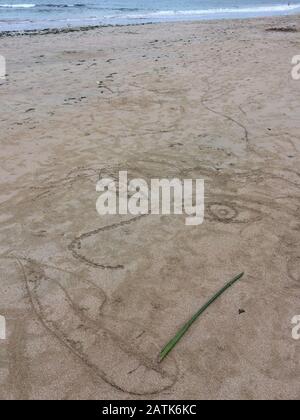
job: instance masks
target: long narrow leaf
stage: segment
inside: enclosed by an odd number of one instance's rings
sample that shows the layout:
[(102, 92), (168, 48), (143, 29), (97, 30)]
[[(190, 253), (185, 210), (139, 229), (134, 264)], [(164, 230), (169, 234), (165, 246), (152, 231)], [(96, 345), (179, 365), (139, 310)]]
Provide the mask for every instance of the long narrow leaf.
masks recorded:
[(181, 339), (191, 326), (202, 313), (217, 299), (229, 288), (236, 282), (243, 277), (244, 273), (241, 273), (235, 277), (229, 282), (221, 289), (203, 306), (197, 311), (187, 323), (183, 325), (183, 326), (177, 333), (165, 346), (161, 351), (159, 357), (160, 355), (160, 362), (162, 361)]

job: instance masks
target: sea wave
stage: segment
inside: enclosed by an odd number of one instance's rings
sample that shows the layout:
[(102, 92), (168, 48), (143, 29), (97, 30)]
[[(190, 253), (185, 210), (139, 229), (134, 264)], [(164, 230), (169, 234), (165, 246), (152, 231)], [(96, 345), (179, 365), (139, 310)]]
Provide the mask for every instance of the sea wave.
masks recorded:
[[(250, 0), (239, 6), (228, 6), (228, 2), (221, 1), (217, 2), (219, 6), (212, 8), (207, 0), (203, 7), (195, 10), (187, 5), (195, 4), (194, 0), (186, 2), (187, 7), (182, 6), (182, 10), (174, 9), (171, 0), (165, 3), (165, 10), (158, 9), (152, 4), (147, 7), (144, 1), (128, 1), (125, 8), (121, 2), (113, 2), (112, 7), (107, 7), (110, 2), (99, 0), (89, 0), (85, 3), (81, 0), (52, 0), (34, 0), (37, 3), (9, 3), (10, 0), (0, 0), (6, 3), (0, 5), (0, 31), (11, 30), (41, 29), (51, 27), (64, 27), (82, 25), (121, 25), (144, 23), (220, 19), (227, 19), (291, 14), (300, 12), (300, 0), (291, 4), (284, 3), (278, 4), (249, 4)], [(142, 6), (137, 8), (137, 3)], [(169, 8), (166, 4), (170, 4)]]
[(38, 8), (59, 8), (78, 7), (85, 7), (85, 5), (83, 4), (4, 4), (0, 4), (0, 8), (10, 8), (19, 9)]
[[(183, 16), (213, 15), (224, 14), (232, 14), (237, 13), (241, 14), (254, 13), (263, 13), (280, 12), (291, 11), (300, 8), (299, 4), (294, 5), (288, 4), (269, 6), (237, 7), (225, 8), (216, 8), (192, 10), (143, 10), (135, 8), (125, 7), (115, 8), (117, 7), (103, 7), (99, 4), (91, 3), (87, 4), (79, 3), (70, 4), (66, 3), (61, 4), (51, 3), (34, 4), (30, 3), (11, 4), (0, 4), (0, 8), (26, 9), (33, 8), (44, 8), (42, 9), (51, 8), (53, 9), (58, 8), (83, 8), (107, 10), (121, 12), (123, 18), (142, 19)], [(140, 12), (135, 14), (131, 12)]]
[(103, 7), (100, 5), (92, 3), (85, 4), (81, 3), (70, 4), (66, 3), (65, 4), (49, 3), (34, 4), (24, 3), (19, 4), (0, 4), (0, 8), (9, 8), (20, 9), (37, 8), (41, 9), (54, 8), (52, 9), (59, 8), (84, 8), (104, 10), (124, 12), (137, 12), (142, 10), (138, 8), (124, 7)]
[(228, 14), (232, 14), (236, 13), (240, 14), (255, 13), (261, 13), (282, 12), (295, 10), (300, 8), (300, 5), (285, 5), (267, 6), (246, 7), (224, 8), (213, 8), (209, 9), (189, 10), (165, 10), (152, 12), (148, 12), (139, 14), (131, 14), (122, 17), (126, 18), (139, 19), (160, 18), (165, 17), (188, 16), (209, 15)]
[(41, 4), (36, 6), (36, 7), (45, 8), (77, 8), (86, 7), (87, 5), (79, 3), (75, 4)]

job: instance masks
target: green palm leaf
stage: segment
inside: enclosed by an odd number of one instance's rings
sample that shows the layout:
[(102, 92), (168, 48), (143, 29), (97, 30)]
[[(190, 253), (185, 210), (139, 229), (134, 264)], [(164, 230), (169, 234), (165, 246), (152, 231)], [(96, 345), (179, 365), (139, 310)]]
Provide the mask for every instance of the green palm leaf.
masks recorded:
[(241, 273), (235, 277), (230, 281), (221, 289), (203, 306), (197, 311), (187, 323), (183, 325), (183, 326), (177, 333), (165, 346), (161, 351), (159, 356), (160, 362), (162, 361), (175, 346), (181, 339), (191, 326), (204, 311), (216, 300), (229, 288), (235, 283), (243, 277), (244, 273)]

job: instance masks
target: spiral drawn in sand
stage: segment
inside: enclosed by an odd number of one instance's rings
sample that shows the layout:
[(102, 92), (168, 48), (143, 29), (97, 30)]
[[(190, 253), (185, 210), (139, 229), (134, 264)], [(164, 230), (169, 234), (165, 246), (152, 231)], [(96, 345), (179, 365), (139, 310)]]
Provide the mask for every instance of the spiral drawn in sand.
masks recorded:
[(222, 222), (227, 223), (234, 221), (236, 218), (238, 214), (238, 210), (231, 206), (233, 205), (222, 203), (213, 203), (209, 205), (208, 210), (209, 213), (214, 220), (218, 220)]

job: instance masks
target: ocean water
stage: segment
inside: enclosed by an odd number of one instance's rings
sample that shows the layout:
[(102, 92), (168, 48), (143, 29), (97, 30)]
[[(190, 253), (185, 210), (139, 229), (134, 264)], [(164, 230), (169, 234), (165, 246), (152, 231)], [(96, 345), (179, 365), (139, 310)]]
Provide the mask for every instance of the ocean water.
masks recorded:
[(150, 0), (43, 0), (0, 0), (0, 31), (13, 30), (40, 29), (74, 26), (99, 25), (131, 24), (155, 22), (213, 19), (240, 18), (282, 15), (300, 13), (300, 0), (288, 1), (278, 0)]

